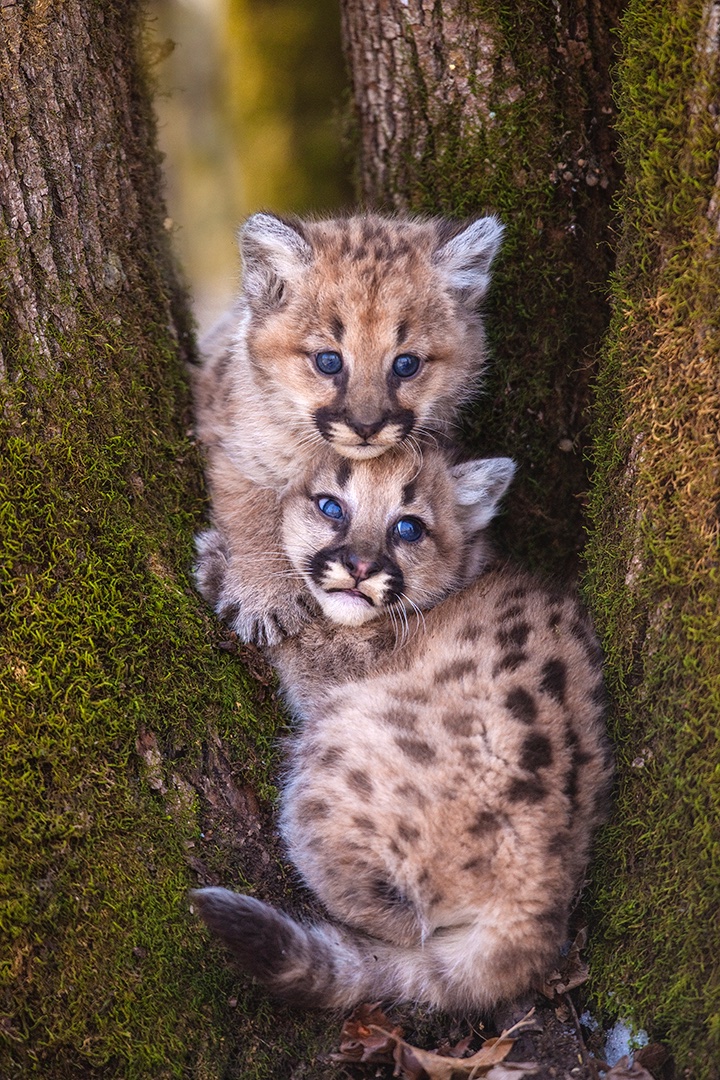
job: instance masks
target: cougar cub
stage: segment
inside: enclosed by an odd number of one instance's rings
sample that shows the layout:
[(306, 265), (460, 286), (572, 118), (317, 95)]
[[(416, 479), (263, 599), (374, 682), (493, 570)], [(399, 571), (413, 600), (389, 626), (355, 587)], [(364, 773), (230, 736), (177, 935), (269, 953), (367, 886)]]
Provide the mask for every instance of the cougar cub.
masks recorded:
[(277, 499), (325, 446), (350, 459), (361, 460), (383, 454), (388, 448), (444, 433), (462, 403), (473, 393), (485, 356), (485, 340), (478, 306), (488, 287), (490, 266), (503, 230), (492, 216), (468, 223), (361, 215), (326, 221), (286, 221), (264, 212), (249, 217), (240, 234), (244, 268), (242, 293), (235, 309), (227, 314), (201, 347), (205, 358), (194, 378), (197, 430), (206, 447), (213, 521), (223, 535), (229, 563), (221, 586), (210, 573), (217, 536), (213, 531), (199, 535), (196, 575), (199, 590), (242, 639), (272, 644), (297, 631), (310, 614), (300, 575), (293, 578), (281, 548)]
[[(421, 469), (396, 451), (372, 461), (328, 461), (284, 498), (283, 532), (286, 551), (323, 614), (294, 637), (269, 651), (301, 727), (292, 742), (281, 802), (281, 828), (290, 858), (335, 920), (305, 925), (255, 898), (212, 887), (193, 894), (203, 919), (231, 948), (242, 966), (278, 997), (307, 1006), (347, 1007), (361, 1000), (410, 999), (445, 1008), (485, 1008), (521, 993), (549, 968), (566, 937), (569, 908), (584, 874), (592, 832), (605, 813), (612, 772), (602, 718), (604, 701), (600, 650), (586, 616), (568, 591), (552, 592), (530, 576), (506, 566), (492, 568), (483, 533), (512, 477), (513, 463), (504, 458), (449, 466), (439, 452), (427, 452)], [(222, 552), (217, 549), (215, 573), (222, 575)]]

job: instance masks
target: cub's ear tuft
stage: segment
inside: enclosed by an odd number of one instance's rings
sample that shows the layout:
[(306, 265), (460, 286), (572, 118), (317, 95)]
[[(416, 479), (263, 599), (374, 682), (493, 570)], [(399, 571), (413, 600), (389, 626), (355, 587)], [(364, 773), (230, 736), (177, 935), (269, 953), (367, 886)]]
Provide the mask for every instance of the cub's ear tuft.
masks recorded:
[(498, 511), (500, 502), (513, 479), (516, 469), (514, 461), (508, 458), (475, 459), (452, 466), (451, 472), (455, 485), (456, 496), (460, 507), (467, 508), (469, 528), (479, 530), (486, 527)]
[(485, 295), (490, 283), (490, 266), (501, 242), (504, 227), (494, 215), (478, 219), (459, 229), (455, 229), (447, 240), (447, 226), (439, 229), (439, 245), (432, 259), (450, 287), (460, 293), (464, 301), (470, 306), (476, 306)]
[(312, 260), (312, 249), (302, 233), (301, 224), (287, 221), (267, 212), (259, 212), (248, 218), (239, 231), (239, 243), (243, 261), (243, 292), (253, 305), (267, 310), (280, 307), (288, 283), (299, 276)]

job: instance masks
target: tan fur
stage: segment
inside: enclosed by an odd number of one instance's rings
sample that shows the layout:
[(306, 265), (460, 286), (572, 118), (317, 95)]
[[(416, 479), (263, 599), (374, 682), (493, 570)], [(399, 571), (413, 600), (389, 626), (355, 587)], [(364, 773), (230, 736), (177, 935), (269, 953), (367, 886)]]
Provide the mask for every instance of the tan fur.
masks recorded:
[[(320, 448), (328, 446), (345, 457), (367, 460), (401, 443), (435, 438), (447, 431), (459, 407), (472, 394), (485, 359), (485, 339), (478, 306), (489, 284), (489, 267), (500, 240), (501, 226), (491, 217), (461, 227), (439, 220), (415, 220), (364, 215), (327, 221), (288, 223), (266, 213), (251, 216), (240, 234), (244, 263), (243, 291), (238, 303), (202, 344), (204, 361), (194, 376), (197, 433), (205, 445), (214, 523), (223, 535), (227, 565), (221, 594), (204, 560), (213, 538), (201, 538), (197, 575), (200, 590), (243, 639), (271, 643), (297, 631), (308, 616), (300, 580), (288, 575), (277, 530), (277, 513), (256, 514), (257, 506), (268, 506), (313, 461)], [(317, 354), (330, 351), (341, 356), (342, 370), (332, 376), (318, 371)], [(416, 356), (420, 365), (412, 378), (399, 378), (392, 370), (397, 356)]]
[[(553, 592), (528, 575), (508, 567), (490, 569), (461, 592), (448, 596), (477, 556), (476, 568), (488, 560), (482, 532), (510, 478), (504, 460), (450, 467), (430, 452), (408, 493), (406, 467), (395, 455), (354, 466), (335, 487), (326, 467), (285, 500), (285, 536), (291, 558), (327, 616), (308, 625), (298, 637), (270, 650), (287, 697), (302, 726), (290, 745), (290, 762), (282, 793), (281, 828), (290, 857), (337, 922), (305, 927), (260, 902), (217, 889), (197, 893), (202, 916), (273, 993), (305, 1005), (348, 1006), (361, 999), (410, 998), (444, 1008), (485, 1008), (523, 992), (551, 965), (566, 936), (570, 903), (582, 882), (593, 830), (605, 815), (612, 770), (602, 719), (604, 698), (600, 651), (586, 616), (568, 590)], [(374, 600), (365, 623), (355, 627), (333, 595), (322, 596), (324, 582), (333, 588), (366, 588)], [(428, 533), (417, 543), (397, 544), (392, 526), (408, 513), (424, 522)], [(348, 517), (341, 536), (320, 512), (318, 499), (332, 495)], [(383, 583), (400, 566), (406, 597), (421, 597), (427, 610), (417, 614)], [(365, 568), (360, 582), (324, 572), (328, 561)]]

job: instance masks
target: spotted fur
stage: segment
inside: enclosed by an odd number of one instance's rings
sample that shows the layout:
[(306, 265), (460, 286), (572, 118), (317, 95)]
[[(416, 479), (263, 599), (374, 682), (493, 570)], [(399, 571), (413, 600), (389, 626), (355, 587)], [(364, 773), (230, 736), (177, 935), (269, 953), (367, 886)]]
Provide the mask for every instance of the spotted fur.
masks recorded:
[[(271, 644), (296, 631), (309, 618), (301, 580), (290, 575), (278, 537), (279, 509), (272, 503), (325, 446), (344, 458), (362, 460), (383, 454), (392, 447), (445, 435), (460, 406), (474, 392), (486, 355), (484, 332), (478, 307), (488, 287), (490, 266), (503, 230), (493, 217), (467, 223), (360, 215), (326, 221), (286, 221), (264, 212), (247, 219), (240, 236), (244, 267), (242, 292), (236, 307), (221, 320), (202, 345), (204, 360), (194, 376), (197, 433), (206, 447), (214, 524), (223, 538), (220, 551), (217, 534), (199, 538), (196, 576), (199, 589), (242, 639)], [(341, 368), (329, 374), (318, 369), (319, 355), (337, 356)], [(410, 376), (396, 374), (397, 359), (411, 357)], [(216, 588), (217, 566), (222, 565), (223, 589)]]
[[(510, 478), (506, 465), (484, 462), (452, 471), (431, 453), (412, 482), (394, 457), (356, 464), (335, 478), (327, 467), (285, 499), (285, 539), (290, 556), (325, 615), (270, 652), (301, 728), (292, 741), (281, 801), (281, 828), (290, 858), (333, 918), (305, 926), (258, 900), (215, 888), (195, 894), (204, 921), (228, 943), (243, 967), (279, 997), (307, 1006), (348, 1007), (360, 1000), (411, 999), (446, 1009), (485, 1009), (523, 992), (551, 966), (566, 938), (571, 901), (583, 880), (593, 831), (606, 813), (612, 766), (604, 729), (601, 653), (588, 619), (570, 591), (549, 590), (533, 577), (508, 567), (490, 567), (482, 532)], [(347, 510), (338, 544), (376, 567), (360, 585), (369, 588), (373, 603), (335, 595), (337, 586), (356, 591), (358, 580), (314, 573), (314, 560), (333, 528), (318, 510), (317, 497), (330, 495)], [(400, 549), (391, 541), (393, 524), (410, 510), (429, 527), (423, 539)], [(474, 558), (485, 571), (461, 592), (453, 592)], [(403, 579), (404, 598), (388, 580), (384, 556), (394, 562)], [(424, 597), (423, 613), (412, 611), (412, 598)], [(364, 616), (359, 625), (352, 615), (358, 603)], [(399, 605), (411, 608), (399, 622)]]

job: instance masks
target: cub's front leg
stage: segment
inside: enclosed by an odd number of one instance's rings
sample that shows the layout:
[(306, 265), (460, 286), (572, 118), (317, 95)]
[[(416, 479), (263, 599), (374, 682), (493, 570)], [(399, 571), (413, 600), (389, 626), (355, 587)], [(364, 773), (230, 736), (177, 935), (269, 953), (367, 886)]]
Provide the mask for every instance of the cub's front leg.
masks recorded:
[(280, 512), (275, 494), (243, 480), (234, 484), (231, 499), (222, 492), (213, 493), (214, 527), (196, 535), (197, 560), (194, 571), (197, 588), (218, 615), (243, 641), (261, 645), (275, 645), (296, 634), (317, 614), (317, 608), (302, 579), (292, 566), (283, 549), (280, 533)]

